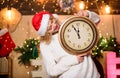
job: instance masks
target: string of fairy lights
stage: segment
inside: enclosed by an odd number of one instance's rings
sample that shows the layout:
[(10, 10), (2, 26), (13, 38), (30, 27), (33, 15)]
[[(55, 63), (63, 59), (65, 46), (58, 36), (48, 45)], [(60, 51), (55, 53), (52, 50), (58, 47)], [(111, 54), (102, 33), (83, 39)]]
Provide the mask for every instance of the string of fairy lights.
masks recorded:
[[(110, 8), (108, 4), (108, 0), (103, 1), (105, 0), (3, 0), (1, 1), (0, 2), (1, 11), (4, 7), (9, 7), (7, 8), (13, 7), (18, 10), (18, 11), (22, 13), (22, 15), (29, 15), (34, 14), (40, 11), (49, 11), (53, 13), (62, 14), (67, 14), (69, 15), (75, 12), (76, 12), (81, 9), (85, 9), (92, 10), (91, 8), (95, 9), (93, 10), (99, 13), (97, 14), (104, 14), (105, 12), (105, 11), (102, 10), (105, 9), (105, 5), (107, 7), (106, 11), (108, 13), (110, 13)], [(106, 27), (104, 23), (105, 22), (101, 22), (101, 26)], [(101, 31), (99, 31), (99, 36), (101, 37), (102, 35)], [(107, 33), (105, 34), (108, 36), (111, 34)], [(28, 32), (25, 33), (29, 34)], [(22, 30), (24, 29), (23, 27)], [(98, 28), (99, 30), (99, 27)]]
[[(94, 11), (100, 14), (104, 14), (105, 10), (104, 12), (103, 10), (105, 6), (109, 8), (108, 1), (109, 0), (1, 0), (0, 3), (0, 9), (2, 9), (9, 6), (9, 7), (13, 7), (15, 8), (19, 11), (24, 15), (31, 15), (36, 13), (40, 11), (49, 11), (53, 13), (62, 14), (72, 14), (80, 9), (80, 2), (83, 1), (85, 5), (84, 8), (85, 9), (93, 10)], [(68, 6), (74, 5), (71, 7), (71, 8), (66, 11), (67, 10), (63, 10), (63, 7), (59, 6), (63, 4), (64, 7), (64, 3), (69, 4), (69, 2), (73, 2), (69, 5)], [(108, 8), (107, 10), (109, 11)]]
[[(49, 11), (53, 13), (62, 14), (68, 14), (68, 15), (73, 13), (76, 12), (81, 9), (85, 9), (92, 10), (91, 8), (97, 9), (93, 11), (95, 11), (99, 13), (100, 14), (106, 13), (105, 12), (105, 11), (102, 10), (106, 7), (104, 6), (107, 6), (107, 10), (106, 12), (109, 13), (110, 13), (110, 8), (108, 4), (107, 0), (103, 1), (105, 0), (3, 0), (1, 1), (0, 2), (1, 11), (4, 7), (13, 7), (18, 10), (18, 11), (22, 13), (22, 15), (29, 15), (34, 14), (40, 11)], [(106, 27), (104, 23), (105, 22), (101, 22), (101, 26), (104, 27)], [(99, 30), (99, 35), (101, 38), (102, 34), (101, 31)], [(107, 31), (106, 35), (108, 36), (110, 35)], [(29, 34), (28, 32), (25, 33)], [(24, 29), (23, 27), (22, 30)], [(99, 29), (99, 27), (97, 28)]]
[[(80, 9), (85, 9), (92, 10), (99, 14), (103, 14), (106, 12), (103, 10), (105, 6), (108, 7), (107, 12), (110, 13), (110, 8), (106, 1), (107, 0), (90, 0), (90, 3), (89, 0), (75, 0), (74, 4), (74, 5), (71, 6), (70, 4), (66, 9), (65, 7), (67, 6), (60, 6), (60, 4), (63, 4), (59, 1), (70, 1), (68, 0), (0, 0), (0, 10), (4, 9), (6, 7), (13, 7), (19, 11), (22, 15), (32, 15), (40, 11), (49, 11), (53, 13), (61, 14), (65, 14), (69, 15), (75, 13), (73, 12), (77, 12)], [(26, 35), (30, 37), (31, 36), (28, 34), (33, 33), (35, 32), (33, 30), (29, 31), (27, 29), (27, 32), (25, 28), (26, 26), (24, 25), (20, 27), (21, 31), (21, 32), (25, 32)], [(100, 27), (97, 27), (99, 31), (98, 30), (99, 34), (99, 37), (102, 37), (103, 36), (102, 31), (98, 28)], [(107, 27), (103, 21), (101, 23), (101, 27)], [(106, 31), (106, 33), (105, 31), (106, 36), (110, 36), (110, 33)], [(28, 26), (29, 26), (29, 23), (25, 24)], [(27, 73), (29, 76), (29, 69)], [(108, 28), (104, 29), (104, 30), (108, 30), (106, 29)], [(73, 1), (74, 1), (74, 0), (70, 0)], [(38, 38), (39, 40), (39, 37)], [(22, 46), (22, 43), (21, 44)]]

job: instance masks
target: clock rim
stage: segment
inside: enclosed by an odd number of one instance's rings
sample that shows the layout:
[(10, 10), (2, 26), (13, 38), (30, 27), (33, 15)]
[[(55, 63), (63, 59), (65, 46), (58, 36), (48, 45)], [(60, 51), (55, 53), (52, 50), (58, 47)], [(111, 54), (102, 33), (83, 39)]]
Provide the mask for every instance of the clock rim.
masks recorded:
[[(62, 24), (58, 33), (59, 40), (60, 44), (64, 50), (71, 54), (77, 55), (80, 54), (86, 53), (90, 51), (95, 45), (97, 43), (98, 37), (98, 32), (96, 26), (95, 22), (94, 24), (93, 21), (86, 17), (80, 16), (73, 16), (68, 18), (62, 23)], [(62, 29), (66, 28), (64, 27), (70, 23), (71, 22), (76, 20), (81, 20), (86, 22), (90, 25), (92, 30), (93, 30), (94, 36), (92, 41), (90, 45), (86, 48), (80, 51), (81, 50), (70, 49), (72, 48), (68, 47), (68, 46), (69, 45), (65, 44), (65, 40), (63, 40), (63, 35), (61, 34), (65, 31)]]

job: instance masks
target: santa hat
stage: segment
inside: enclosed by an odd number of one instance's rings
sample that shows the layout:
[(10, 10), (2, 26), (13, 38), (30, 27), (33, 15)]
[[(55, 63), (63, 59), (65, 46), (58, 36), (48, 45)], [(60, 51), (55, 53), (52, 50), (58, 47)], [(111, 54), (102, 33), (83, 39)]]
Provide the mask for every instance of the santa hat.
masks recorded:
[(52, 16), (57, 19), (58, 17), (58, 15), (56, 14), (52, 14), (48, 12), (43, 12), (45, 11), (41, 12), (40, 12), (34, 15), (32, 19), (32, 24), (36, 31), (37, 31), (38, 35), (43, 36), (44, 36), (47, 30), (48, 23), (51, 16)]

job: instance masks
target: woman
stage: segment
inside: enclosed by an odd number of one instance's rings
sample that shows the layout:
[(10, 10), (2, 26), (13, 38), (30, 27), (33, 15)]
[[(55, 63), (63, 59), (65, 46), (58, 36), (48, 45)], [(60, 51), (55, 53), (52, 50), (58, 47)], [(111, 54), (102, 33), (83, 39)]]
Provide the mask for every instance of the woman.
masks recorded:
[[(42, 57), (43, 62), (45, 66), (47, 72), (50, 77), (51, 78), (55, 77), (60, 78), (99, 78), (100, 76), (93, 61), (92, 60), (90, 54), (74, 55), (68, 54), (60, 45), (58, 38), (58, 33), (60, 26), (57, 15), (49, 13), (50, 12), (39, 12), (39, 13), (34, 15), (32, 19), (32, 23), (34, 27), (37, 32), (41, 37), (40, 50)], [(74, 15), (79, 16), (86, 16), (88, 17), (96, 23), (100, 22), (99, 21), (99, 18), (97, 14), (96, 13), (85, 10), (80, 10), (79, 12)]]

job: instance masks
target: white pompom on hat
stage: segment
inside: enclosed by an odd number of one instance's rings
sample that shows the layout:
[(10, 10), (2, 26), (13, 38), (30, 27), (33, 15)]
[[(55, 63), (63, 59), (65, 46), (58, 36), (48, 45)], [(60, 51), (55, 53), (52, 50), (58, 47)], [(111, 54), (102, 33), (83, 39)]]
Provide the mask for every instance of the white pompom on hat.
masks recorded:
[(52, 16), (57, 19), (58, 17), (58, 15), (56, 14), (51, 14), (50, 12), (46, 12), (42, 11), (43, 12), (40, 12), (34, 15), (32, 19), (32, 24), (35, 29), (36, 30), (38, 35), (43, 36), (45, 36), (45, 34), (47, 30), (48, 23), (51, 16)]

